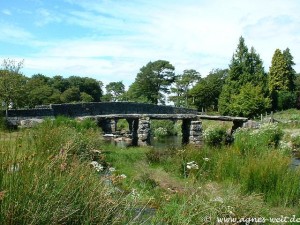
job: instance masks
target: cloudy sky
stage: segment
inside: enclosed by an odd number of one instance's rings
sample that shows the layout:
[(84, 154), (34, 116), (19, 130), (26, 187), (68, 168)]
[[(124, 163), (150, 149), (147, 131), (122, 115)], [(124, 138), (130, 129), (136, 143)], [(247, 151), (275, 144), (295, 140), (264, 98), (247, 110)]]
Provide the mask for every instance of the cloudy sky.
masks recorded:
[(265, 70), (268, 71), (274, 51), (278, 48), (282, 50), (289, 47), (294, 58), (296, 71), (300, 73), (300, 0), (167, 0), (0, 0), (0, 60), (7, 58), (18, 60), (25, 59), (23, 73), (28, 76), (39, 73), (49, 76), (60, 75), (66, 77), (73, 75), (92, 77), (105, 83), (112, 81), (122, 81), (127, 85), (133, 82), (140, 68), (149, 62), (161, 59), (168, 60), (175, 66), (177, 75), (185, 69), (195, 69), (205, 76), (214, 68), (227, 68), (231, 58), (237, 46), (239, 37), (243, 36), (249, 49), (252, 45), (263, 59)]

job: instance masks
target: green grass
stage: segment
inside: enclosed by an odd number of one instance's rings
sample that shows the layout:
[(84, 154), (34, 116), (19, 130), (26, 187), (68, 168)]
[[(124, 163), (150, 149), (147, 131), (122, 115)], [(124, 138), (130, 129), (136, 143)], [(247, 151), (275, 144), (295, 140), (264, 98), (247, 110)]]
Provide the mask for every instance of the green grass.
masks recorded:
[(99, 137), (94, 131), (90, 129), (80, 132), (75, 128), (71, 126), (62, 125), (56, 126), (47, 122), (38, 127), (30, 130), (20, 131), (17, 136), (9, 137), (7, 142), (1, 142), (0, 151), (0, 224), (118, 224), (130, 221), (129, 215), (132, 210), (132, 203), (128, 204), (126, 197), (119, 193), (116, 193), (103, 183), (97, 172), (90, 168), (88, 159), (91, 151), (99, 146)]
[[(121, 148), (103, 142), (99, 129), (90, 121), (80, 123), (64, 117), (54, 121), (47, 121), (32, 129), (23, 129), (17, 132), (0, 134), (0, 224), (151, 224), (202, 224), (209, 218), (208, 224), (216, 224), (217, 217), (269, 217), (299, 215), (300, 183), (300, 169), (291, 169), (290, 164), (291, 157), (290, 153), (282, 149), (279, 143), (283, 137), (280, 127), (269, 126), (257, 131), (241, 130), (236, 133), (236, 142), (231, 145), (210, 146), (206, 145), (201, 147), (187, 146), (180, 148), (156, 149), (152, 147), (139, 147)], [(90, 164), (94, 159), (104, 167), (104, 171), (97, 172)], [(193, 161), (198, 166), (190, 169), (186, 166)], [(112, 167), (116, 170), (108, 172)]]

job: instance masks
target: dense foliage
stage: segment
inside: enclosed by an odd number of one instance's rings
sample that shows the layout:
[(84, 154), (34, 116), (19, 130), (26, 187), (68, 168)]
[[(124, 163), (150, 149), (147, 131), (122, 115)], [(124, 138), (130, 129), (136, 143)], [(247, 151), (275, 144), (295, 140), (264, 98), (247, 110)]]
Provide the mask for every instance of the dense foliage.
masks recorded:
[(169, 87), (175, 80), (174, 66), (170, 62), (163, 60), (158, 60), (154, 62), (149, 62), (147, 65), (142, 67), (137, 75), (134, 83), (130, 86), (128, 91), (128, 95), (131, 100), (146, 102), (156, 104), (160, 103), (165, 104), (165, 98), (164, 93), (169, 93)]
[[(266, 93), (264, 89), (266, 82), (267, 77), (264, 71), (261, 59), (252, 47), (250, 51), (249, 51), (247, 46), (246, 46), (244, 38), (241, 37), (237, 48), (235, 53), (229, 66), (228, 76), (226, 78), (219, 100), (219, 109), (221, 113), (227, 115), (250, 116), (263, 112), (269, 108), (269, 100), (266, 96)], [(248, 91), (252, 91), (249, 97)], [(252, 90), (255, 88), (257, 90)]]

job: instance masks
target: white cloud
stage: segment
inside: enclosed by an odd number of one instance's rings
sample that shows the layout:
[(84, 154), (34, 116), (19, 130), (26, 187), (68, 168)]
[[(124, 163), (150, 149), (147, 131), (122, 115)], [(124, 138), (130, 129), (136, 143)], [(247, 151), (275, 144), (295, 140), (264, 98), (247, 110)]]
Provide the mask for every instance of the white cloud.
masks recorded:
[(185, 69), (197, 69), (204, 77), (212, 68), (223, 68), (227, 67), (237, 46), (239, 37), (243, 35), (249, 48), (253, 46), (261, 56), (267, 70), (274, 52), (276, 48), (284, 49), (289, 47), (296, 63), (296, 70), (300, 72), (300, 37), (298, 33), (300, 26), (300, 3), (296, 0), (276, 0), (268, 1), (254, 0), (250, 1), (242, 0), (233, 0), (229, 1), (217, 0), (213, 1), (205, 0), (170, 1), (172, 0), (158, 1), (135, 0), (129, 1), (114, 1), (68, 0), (74, 7), (70, 9), (66, 8), (63, 14), (40, 7), (37, 12), (41, 19), (36, 25), (43, 26), (53, 22), (74, 28), (84, 28), (87, 33), (72, 35), (68, 38), (52, 41), (50, 32), (48, 41), (37, 41), (32, 34), (22, 28), (14, 26), (0, 25), (0, 29), (4, 31), (5, 41), (18, 40), (24, 40), (25, 45), (40, 46), (35, 54), (25, 56), (25, 67), (30, 72), (34, 71), (51, 75), (59, 74), (67, 76), (74, 75), (91, 76), (104, 82), (122, 80), (128, 84), (132, 82), (140, 68), (148, 62), (160, 59), (169, 60), (176, 68), (176, 72), (180, 73)]
[(11, 11), (7, 9), (3, 9), (1, 12), (6, 15), (9, 16), (13, 15), (12, 14)]
[(0, 25), (1, 34), (0, 36), (0, 40), (7, 42), (14, 43), (18, 43), (22, 44), (21, 40), (22, 41), (24, 41), (29, 40), (33, 38), (33, 35), (29, 32), (22, 28), (11, 24), (3, 23), (1, 24)]
[(58, 14), (50, 11), (44, 8), (39, 8), (36, 12), (37, 17), (38, 15), (38, 20), (34, 23), (38, 26), (42, 26), (46, 25), (50, 23), (56, 22), (57, 23), (61, 22), (62, 20)]

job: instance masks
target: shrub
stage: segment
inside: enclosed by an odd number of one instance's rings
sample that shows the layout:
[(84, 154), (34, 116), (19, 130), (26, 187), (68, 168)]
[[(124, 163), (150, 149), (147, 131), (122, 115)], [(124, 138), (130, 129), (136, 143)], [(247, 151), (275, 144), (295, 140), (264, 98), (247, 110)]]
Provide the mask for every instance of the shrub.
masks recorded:
[(224, 144), (226, 140), (227, 135), (226, 133), (226, 129), (223, 127), (209, 127), (203, 132), (203, 136), (205, 143), (211, 146), (216, 146)]
[(298, 134), (299, 135), (295, 134), (293, 134), (291, 135), (291, 139), (292, 147), (295, 149), (299, 149), (300, 147), (300, 135)]
[(277, 94), (277, 109), (280, 110), (284, 110), (288, 109), (293, 108), (296, 106), (297, 98), (297, 94), (293, 92), (285, 91), (279, 91)]
[(258, 153), (258, 155), (260, 151), (264, 151), (269, 149), (272, 148), (277, 148), (282, 137), (283, 137), (283, 133), (279, 126), (276, 124), (264, 124), (266, 125), (262, 125), (259, 129), (252, 130), (254, 129), (239, 128), (234, 134), (234, 145), (240, 149), (243, 153), (247, 153), (248, 152), (252, 154)]
[(151, 121), (151, 128), (152, 132), (155, 137), (163, 137), (167, 136), (176, 135), (177, 133), (174, 128), (174, 121), (168, 120), (155, 120)]
[(118, 130), (129, 130), (129, 125), (127, 121), (125, 120), (127, 119), (119, 119), (117, 125)]
[(159, 127), (155, 129), (154, 132), (154, 136), (158, 138), (166, 137), (168, 135), (168, 131), (167, 129), (162, 127)]

